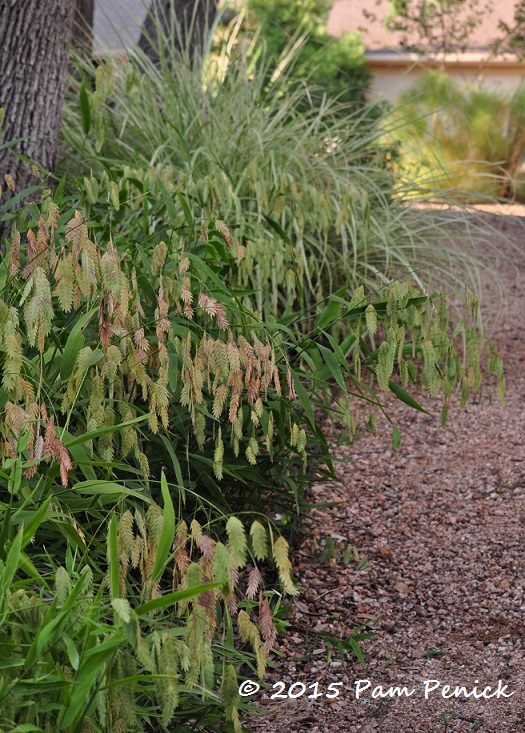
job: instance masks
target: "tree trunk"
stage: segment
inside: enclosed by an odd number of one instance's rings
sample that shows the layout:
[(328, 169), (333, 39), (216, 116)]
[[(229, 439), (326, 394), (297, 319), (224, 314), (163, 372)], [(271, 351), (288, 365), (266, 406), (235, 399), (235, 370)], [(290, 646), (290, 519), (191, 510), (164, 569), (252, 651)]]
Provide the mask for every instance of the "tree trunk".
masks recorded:
[[(199, 56), (203, 49), (207, 33), (213, 23), (217, 10), (217, 0), (152, 0), (150, 9), (143, 26), (139, 46), (154, 63), (159, 63), (158, 50), (163, 38), (173, 38), (177, 48), (186, 54), (190, 62)], [(160, 40), (158, 34), (159, 29), (162, 35)]]
[(16, 150), (48, 171), (53, 171), (56, 162), (58, 142), (65, 88), (75, 3), (67, 0), (0, 0), (0, 106), (5, 111), (2, 127), (2, 144), (22, 138), (11, 147), (0, 151), (0, 185), (5, 189), (0, 204), (0, 216), (10, 193), (4, 184), (4, 175), (9, 174), (15, 183), (18, 192), (26, 186), (37, 182), (28, 165), (14, 155), (12, 151)]
[(92, 52), (93, 38), (94, 4), (94, 0), (76, 0), (76, 5), (73, 26), (73, 44), (78, 50), (82, 51), (91, 56)]

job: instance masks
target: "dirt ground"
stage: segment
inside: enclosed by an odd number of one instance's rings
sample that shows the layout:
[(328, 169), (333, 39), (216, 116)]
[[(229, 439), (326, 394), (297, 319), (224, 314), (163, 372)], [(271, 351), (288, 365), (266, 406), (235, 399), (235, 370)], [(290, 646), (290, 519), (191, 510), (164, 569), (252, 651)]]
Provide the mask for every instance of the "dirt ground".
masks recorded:
[[(249, 699), (261, 708), (262, 719), (247, 724), (252, 731), (287, 733), (343, 731), (350, 733), (467, 733), (518, 733), (525, 730), (525, 454), (525, 406), (524, 269), (515, 250), (500, 242), (496, 251), (510, 258), (505, 262), (483, 243), (479, 246), (485, 257), (492, 257), (507, 291), (506, 317), (496, 334), (506, 371), (507, 394), (505, 407), (487, 397), (469, 402), (465, 410), (455, 409), (445, 430), (439, 424), (439, 402), (429, 408), (437, 417), (429, 417), (388, 399), (392, 420), (401, 429), (402, 439), (398, 452), (392, 452), (390, 427), (378, 423), (377, 438), (367, 433), (363, 412), (359, 441), (339, 450), (341, 486), (315, 485), (310, 494), (311, 503), (338, 501), (336, 508), (313, 511), (293, 552), (295, 578), (304, 591), (293, 604), (290, 622), (263, 690)], [(487, 224), (525, 250), (525, 209), (504, 207), (482, 214)], [(345, 641), (359, 625), (367, 623), (376, 636), (362, 643), (366, 666), (349, 651), (342, 662), (336, 649), (328, 650), (318, 631)], [(287, 691), (297, 682), (307, 686), (305, 694), (291, 700)], [(299, 683), (290, 690), (291, 697), (304, 689)], [(495, 294), (487, 292), (486, 313)]]

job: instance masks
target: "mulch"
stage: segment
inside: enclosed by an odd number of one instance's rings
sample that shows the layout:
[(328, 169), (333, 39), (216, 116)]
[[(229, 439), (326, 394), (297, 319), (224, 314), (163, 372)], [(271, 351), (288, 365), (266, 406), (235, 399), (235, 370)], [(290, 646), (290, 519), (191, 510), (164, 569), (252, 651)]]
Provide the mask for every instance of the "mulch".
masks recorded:
[[(303, 592), (292, 604), (289, 627), (281, 638), (263, 689), (249, 701), (257, 703), (262, 717), (244, 721), (250, 730), (281, 733), (336, 733), (456, 733), (478, 730), (482, 733), (517, 733), (525, 730), (525, 454), (525, 408), (524, 269), (517, 256), (498, 236), (498, 230), (525, 250), (525, 221), (513, 210), (482, 213), (491, 229), (490, 239), (509, 260), (493, 259), (504, 281), (507, 297), (505, 318), (495, 334), (506, 368), (507, 397), (505, 407), (489, 397), (487, 389), (480, 399), (472, 399), (464, 410), (453, 410), (446, 430), (439, 425), (440, 400), (425, 403), (434, 416), (417, 413), (389, 396), (385, 399), (392, 422), (401, 429), (402, 439), (397, 452), (391, 449), (391, 427), (386, 420), (378, 421), (376, 438), (366, 428), (368, 413), (358, 405), (359, 438), (352, 444), (337, 449), (340, 485), (316, 484), (309, 493), (311, 503), (338, 502), (337, 506), (324, 510), (314, 509), (305, 521), (293, 552), (294, 575)], [(342, 658), (326, 637), (345, 642), (362, 624), (376, 635), (360, 643), (366, 659), (364, 666), (350, 650)], [(484, 308), (487, 317), (495, 296), (488, 282)], [(495, 253), (485, 241), (478, 245), (487, 258)], [(363, 691), (356, 700), (357, 680)], [(284, 687), (283, 697), (270, 699)], [(338, 689), (338, 697), (326, 697)]]

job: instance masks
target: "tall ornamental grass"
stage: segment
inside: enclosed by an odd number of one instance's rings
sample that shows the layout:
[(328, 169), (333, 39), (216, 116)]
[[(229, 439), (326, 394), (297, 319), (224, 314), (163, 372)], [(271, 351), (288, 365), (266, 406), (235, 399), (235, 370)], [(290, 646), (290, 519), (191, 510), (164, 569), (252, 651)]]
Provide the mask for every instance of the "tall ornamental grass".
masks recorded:
[[(215, 51), (210, 50), (203, 63), (180, 51), (173, 35), (160, 36), (157, 65), (136, 49), (129, 50), (126, 59), (107, 59), (98, 66), (79, 62), (84, 81), (74, 89), (66, 106), (64, 126), (63, 169), (78, 172), (79, 160), (85, 176), (99, 182), (102, 172), (126, 182), (127, 195), (134, 203), (127, 228), (150, 215), (144, 193), (151, 192), (155, 198), (183, 195), (191, 214), (203, 220), (219, 218), (230, 223), (245, 254), (238, 270), (228, 282), (233, 286), (255, 290), (258, 310), (267, 319), (294, 309), (315, 310), (317, 303), (345, 285), (374, 284), (409, 273), (423, 286), (431, 277), (476, 288), (476, 276), (483, 268), (468, 245), (458, 250), (443, 240), (438, 214), (431, 216), (406, 206), (400, 196), (393, 196), (392, 151), (379, 143), (381, 130), (373, 121), (378, 111), (326, 98), (322, 104), (314, 103), (307, 78), (297, 83), (294, 70), (301, 46), (289, 47), (271, 73), (264, 59), (264, 47), (259, 38), (240, 34), (241, 20), (234, 20)], [(169, 226), (169, 221), (150, 221), (151, 226)]]

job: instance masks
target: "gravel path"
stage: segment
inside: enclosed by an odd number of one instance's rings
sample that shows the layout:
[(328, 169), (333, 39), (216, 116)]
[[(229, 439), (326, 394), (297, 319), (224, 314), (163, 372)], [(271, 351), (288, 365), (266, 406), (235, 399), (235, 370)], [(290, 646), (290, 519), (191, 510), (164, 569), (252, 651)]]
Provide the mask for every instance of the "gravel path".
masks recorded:
[[(306, 591), (294, 602), (290, 627), (283, 638), (276, 664), (265, 682), (283, 681), (286, 690), (295, 682), (313, 686), (297, 699), (267, 699), (279, 687), (257, 695), (264, 716), (250, 730), (284, 733), (343, 731), (350, 733), (451, 733), (473, 731), (500, 733), (525, 733), (525, 454), (525, 339), (522, 332), (525, 313), (523, 271), (501, 263), (496, 264), (506, 284), (508, 299), (506, 320), (496, 336), (506, 365), (507, 399), (504, 408), (494, 401), (470, 402), (464, 411), (455, 410), (445, 431), (438, 421), (390, 400), (392, 418), (402, 431), (401, 447), (393, 454), (387, 423), (378, 424), (378, 437), (370, 436), (363, 425), (359, 441), (340, 450), (342, 486), (316, 485), (311, 491), (311, 502), (340, 501), (336, 508), (313, 512), (294, 551), (296, 578)], [(319, 631), (344, 640), (363, 622), (377, 634), (363, 644), (366, 667), (350, 652), (342, 663), (336, 650), (329, 657)], [(484, 215), (487, 222), (525, 249), (525, 220), (522, 207)], [(339, 683), (339, 696), (331, 700), (324, 696), (330, 683)], [(356, 680), (368, 680), (370, 684), (356, 700)], [(296, 695), (302, 688), (299, 684), (290, 691)], [(455, 686), (465, 687), (456, 698)], [(439, 404), (430, 408), (439, 416)], [(318, 699), (306, 699), (317, 692)]]

